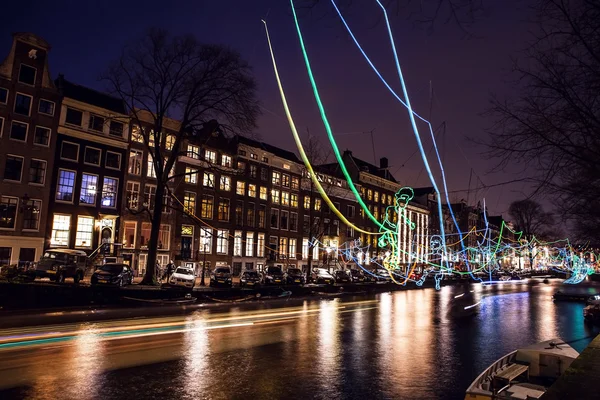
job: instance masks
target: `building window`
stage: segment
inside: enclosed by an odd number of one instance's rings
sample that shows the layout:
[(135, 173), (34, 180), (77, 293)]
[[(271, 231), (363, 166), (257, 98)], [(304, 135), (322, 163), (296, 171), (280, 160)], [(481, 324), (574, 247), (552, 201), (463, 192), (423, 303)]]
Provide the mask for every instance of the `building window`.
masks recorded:
[(299, 178), (297, 177), (292, 177), (291, 180), (291, 189), (294, 190), (299, 190)]
[(281, 185), (281, 175), (279, 172), (273, 171), (272, 176), (272, 184), (275, 185)]
[(257, 171), (258, 169), (256, 165), (250, 165), (250, 177), (253, 178), (257, 178)]
[(370, 201), (372, 201), (373, 195), (373, 191), (370, 189), (368, 189), (367, 192), (367, 199)]
[(144, 188), (144, 206), (150, 210), (150, 211), (154, 210), (156, 191), (156, 186), (146, 184)]
[(243, 217), (244, 219), (243, 210), (243, 202), (239, 200), (236, 204), (235, 215), (235, 224), (238, 226), (243, 226)]
[(49, 146), (50, 136), (50, 129), (45, 127), (37, 126), (35, 129), (33, 142), (34, 144), (48, 147)]
[(213, 218), (213, 203), (214, 201), (213, 196), (205, 195), (202, 196), (201, 209), (201, 216), (202, 218), (211, 219)]
[(298, 195), (292, 193), (290, 199), (290, 206), (293, 207), (298, 207)]
[(123, 248), (135, 248), (136, 232), (137, 225), (135, 221), (125, 221), (124, 225)]
[(42, 160), (32, 159), (30, 163), (30, 168), (29, 181), (30, 183), (43, 185), (45, 182), (45, 175), (47, 162)]
[(143, 153), (140, 151), (135, 150), (131, 150), (129, 155), (128, 172), (129, 174), (136, 175), (141, 175), (141, 171), (143, 159)]
[(261, 168), (261, 174), (260, 179), (263, 181), (267, 181), (268, 179), (268, 170), (265, 168)]
[(205, 161), (206, 161), (212, 164), (216, 164), (216, 152), (211, 150), (205, 150)]
[(309, 249), (309, 239), (307, 238), (303, 238), (302, 243), (302, 259), (308, 259)]
[(32, 97), (28, 95), (17, 93), (15, 100), (14, 112), (21, 115), (28, 116), (30, 115), (32, 99)]
[(123, 137), (124, 128), (124, 124), (120, 122), (116, 121), (110, 121), (109, 128), (109, 135), (117, 137)]
[(102, 199), (101, 203), (102, 207), (108, 207), (112, 208), (116, 207), (116, 202), (118, 191), (118, 179), (114, 178), (106, 177), (104, 179), (102, 193)]
[(121, 161), (121, 154), (109, 151), (107, 151), (106, 156), (105, 164), (106, 168), (114, 169), (119, 170), (122, 168), (120, 167)]
[(271, 209), (270, 222), (270, 227), (276, 229), (280, 228), (279, 227), (279, 210), (277, 209)]
[(258, 156), (254, 153), (250, 153), (250, 158), (256, 160), (258, 159)]
[(24, 158), (19, 156), (13, 155), (7, 155), (5, 164), (4, 179), (7, 180), (19, 182), (21, 181)]
[(321, 200), (322, 199), (318, 198), (316, 200), (315, 198), (314, 205), (314, 209), (315, 211), (319, 211), (321, 208)]
[(272, 189), (271, 192), (271, 199), (273, 204), (280, 204), (280, 191), (277, 189)]
[(246, 168), (246, 165), (244, 161), (237, 160), (237, 169), (242, 173), (244, 173)]
[(289, 206), (290, 200), (290, 193), (288, 192), (283, 191), (281, 194), (281, 204), (284, 206)]
[(348, 205), (347, 208), (347, 217), (349, 217), (351, 218), (355, 216), (355, 207), (351, 205)]
[(56, 196), (56, 200), (58, 201), (73, 202), (73, 194), (75, 182), (76, 173), (73, 171), (64, 170), (60, 169), (59, 172), (57, 189)]
[(221, 157), (221, 165), (225, 167), (229, 167), (229, 169), (232, 165), (232, 160), (231, 156), (223, 154)]
[(254, 184), (248, 184), (248, 196), (251, 197), (256, 197), (256, 185)]
[(230, 191), (231, 189), (231, 177), (222, 175), (220, 178), (220, 190), (226, 191)]
[(262, 162), (264, 163), (268, 163), (269, 161), (269, 159), (265, 156), (262, 157)]
[(256, 256), (259, 257), (264, 257), (265, 251), (265, 234), (263, 233), (258, 233), (257, 236), (257, 241)]
[(148, 248), (147, 247), (150, 239), (152, 224), (150, 223), (144, 222), (142, 223), (141, 236), (141, 246)]
[(16, 219), (18, 203), (18, 198), (15, 197), (1, 196), (0, 201), (0, 228), (5, 229), (15, 229), (16, 223)]
[(291, 215), (290, 216), (289, 229), (292, 231), (297, 231), (298, 223), (298, 214), (293, 212), (289, 214)]
[(137, 210), (139, 203), (140, 183), (131, 181), (128, 181), (126, 189), (127, 201), (127, 207), (132, 210)]
[(42, 204), (40, 200), (29, 200), (25, 206), (23, 212), (23, 229), (35, 231), (39, 230), (39, 223), (41, 211)]
[(36, 72), (37, 72), (36, 68), (23, 64), (21, 64), (20, 67), (18, 80), (20, 83), (24, 83), (30, 85), (35, 85)]
[(234, 236), (234, 242), (233, 257), (238, 256), (238, 257), (242, 256), (242, 231), (235, 231)]
[(61, 159), (73, 161), (77, 162), (78, 160), (79, 145), (71, 142), (64, 141), (63, 143), (62, 141), (61, 152)]
[(81, 188), (80, 193), (80, 204), (84, 204), (95, 205), (96, 201), (96, 195), (98, 192), (98, 176), (84, 173), (82, 176)]
[(100, 165), (101, 155), (101, 150), (96, 148), (89, 147), (85, 147), (84, 154), (84, 163), (86, 164), (98, 166)]
[(170, 246), (170, 230), (171, 226), (167, 224), (161, 224), (160, 226), (159, 235), (159, 239), (158, 248), (162, 250), (169, 250)]
[(144, 143), (144, 135), (143, 137), (144, 132), (137, 125), (133, 125), (132, 127), (131, 136), (131, 141), (134, 142), (140, 143)]
[(65, 247), (69, 245), (69, 242), (71, 215), (54, 214), (53, 219), (53, 223), (50, 244), (53, 246), (63, 246)]
[(282, 210), (281, 213), (280, 225), (280, 229), (287, 230), (288, 230), (289, 214), (289, 212), (284, 210)]
[(210, 253), (212, 249), (212, 229), (204, 227), (200, 227), (200, 246), (199, 251), (202, 253)]
[(187, 190), (184, 194), (183, 203), (185, 212), (189, 213), (187, 214), (195, 215), (196, 198), (196, 194), (192, 192), (187, 192)]
[(188, 145), (187, 150), (187, 157), (189, 157), (195, 159), (200, 159), (199, 148), (198, 146), (192, 145)]
[(204, 172), (203, 179), (203, 186), (206, 187), (210, 188), (214, 188), (215, 177), (214, 173), (208, 172)]
[(105, 119), (102, 117), (96, 115), (90, 114), (89, 119), (89, 129), (92, 130), (99, 132), (103, 132), (104, 128)]
[(289, 258), (294, 259), (296, 258), (296, 251), (297, 243), (297, 239), (293, 238), (290, 238), (289, 241), (289, 250), (288, 255), (289, 253)]
[(184, 179), (186, 183), (197, 184), (198, 176), (198, 169), (189, 167), (186, 167), (185, 173), (185, 177)]
[(236, 194), (242, 196), (244, 196), (245, 192), (245, 182), (241, 181), (237, 181), (236, 188)]
[(65, 122), (67, 124), (78, 126), (82, 125), (83, 114), (81, 111), (77, 110), (67, 107)]
[(255, 219), (255, 213), (254, 204), (250, 203), (247, 208), (246, 213), (246, 222), (247, 226), (252, 227), (254, 227)]
[(217, 254), (227, 254), (228, 252), (228, 241), (229, 231), (227, 230), (217, 230), (217, 248), (216, 250)]
[(246, 257), (253, 257), (254, 255), (254, 232), (246, 232), (246, 244), (245, 253)]
[(346, 231), (346, 240), (354, 238), (354, 228), (350, 226), (347, 226)]
[(310, 197), (308, 196), (304, 196), (304, 200), (303, 205), (304, 205), (304, 209), (309, 209), (310, 207)]
[(168, 190), (165, 190), (163, 196), (162, 212), (165, 214), (170, 214), (171, 212), (171, 205), (170, 207), (171, 201), (171, 196)]
[(286, 187), (290, 187), (290, 176), (286, 174), (283, 174), (282, 177), (282, 186)]
[(75, 243), (75, 247), (80, 247), (91, 248), (92, 244), (92, 239), (94, 222), (94, 218), (92, 217), (78, 216), (77, 223), (77, 227)]
[(287, 255), (287, 238), (283, 237), (280, 237), (279, 240), (279, 255), (278, 253), (279, 258), (285, 258)]
[(176, 139), (175, 135), (169, 134), (166, 136), (165, 145), (166, 150), (170, 151), (174, 149), (173, 148), (175, 144)]
[(0, 265), (7, 265), (11, 264), (12, 247), (0, 247)]
[(260, 186), (260, 193), (259, 195), (261, 200), (268, 200), (268, 194), (267, 187)]
[(5, 88), (0, 88), (0, 103), (3, 104), (7, 104), (8, 96), (8, 90)]
[(10, 139), (18, 141), (22, 141), (25, 142), (27, 138), (28, 124), (16, 121), (12, 121), (11, 129), (10, 134)]
[(152, 154), (148, 153), (147, 166), (147, 177), (156, 178), (156, 172), (153, 158)]
[(221, 198), (219, 199), (218, 210), (218, 220), (223, 221), (229, 221), (230, 211), (230, 200), (225, 198)]
[(258, 211), (258, 228), (266, 228), (266, 207), (265, 205), (261, 205)]

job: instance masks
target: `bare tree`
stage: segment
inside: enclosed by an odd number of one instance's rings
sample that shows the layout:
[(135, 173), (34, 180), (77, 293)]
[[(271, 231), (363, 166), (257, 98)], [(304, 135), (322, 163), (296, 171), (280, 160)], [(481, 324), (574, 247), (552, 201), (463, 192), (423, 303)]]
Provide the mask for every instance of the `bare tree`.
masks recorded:
[(489, 113), (494, 119), (487, 142), (488, 154), (499, 159), (498, 169), (502, 169), (511, 163), (518, 163), (533, 176), (538, 192), (546, 192), (555, 199), (561, 215), (573, 222), (579, 233), (588, 236), (600, 233), (600, 166), (598, 162), (600, 151), (600, 2), (579, 0), (538, 0), (536, 4), (537, 18), (537, 29), (532, 42), (524, 53), (524, 57), (515, 63), (515, 73), (518, 79), (514, 86), (520, 93), (517, 98), (509, 99), (494, 98)]
[[(183, 145), (187, 139), (194, 136), (209, 135), (219, 129), (235, 132), (246, 132), (253, 128), (259, 111), (255, 95), (255, 81), (251, 74), (251, 69), (238, 53), (222, 46), (203, 44), (191, 36), (172, 37), (164, 30), (152, 29), (140, 40), (124, 48), (121, 56), (109, 69), (103, 78), (109, 82), (113, 93), (122, 99), (128, 108), (137, 135), (141, 136), (145, 148), (152, 157), (156, 181), (154, 212), (149, 211), (152, 228), (148, 245), (147, 269), (142, 284), (155, 284), (155, 264), (164, 197), (168, 190), (168, 184), (174, 177), (170, 174), (179, 156), (186, 151)], [(166, 124), (169, 119), (178, 120), (173, 141), (167, 146)]]
[(509, 208), (509, 213), (512, 218), (517, 230), (522, 232), (521, 238), (528, 251), (527, 251), (530, 262), (530, 267), (533, 267), (533, 262), (537, 254), (534, 254), (534, 248), (537, 244), (534, 238), (542, 238), (548, 234), (548, 230), (553, 226), (553, 219), (552, 214), (544, 211), (542, 206), (536, 201), (529, 199), (512, 202)]

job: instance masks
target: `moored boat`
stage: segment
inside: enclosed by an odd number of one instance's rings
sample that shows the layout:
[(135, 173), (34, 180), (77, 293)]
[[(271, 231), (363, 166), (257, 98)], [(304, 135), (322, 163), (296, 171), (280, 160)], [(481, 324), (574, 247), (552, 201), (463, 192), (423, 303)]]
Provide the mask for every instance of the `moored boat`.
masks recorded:
[(497, 360), (478, 376), (468, 388), (466, 392), (465, 400), (510, 399), (536, 399), (541, 397), (546, 391), (565, 371), (580, 354), (570, 346), (559, 339), (554, 339), (532, 345), (512, 352)]

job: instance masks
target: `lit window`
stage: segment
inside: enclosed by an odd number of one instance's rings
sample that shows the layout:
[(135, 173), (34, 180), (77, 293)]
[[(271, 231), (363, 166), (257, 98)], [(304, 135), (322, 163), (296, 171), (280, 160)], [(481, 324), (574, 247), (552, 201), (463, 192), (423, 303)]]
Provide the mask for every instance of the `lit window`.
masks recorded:
[(374, 194), (374, 202), (379, 202), (379, 192), (375, 191)]
[(193, 158), (196, 159), (200, 159), (199, 148), (198, 146), (192, 145), (188, 145), (187, 150), (187, 157)]
[(302, 245), (302, 259), (308, 259), (309, 247), (309, 239), (307, 238), (303, 238)]
[(7, 155), (5, 163), (4, 179), (12, 181), (20, 182), (22, 177), (22, 173), (24, 158), (19, 156), (13, 155)]
[(160, 226), (159, 235), (159, 239), (158, 248), (162, 250), (169, 250), (170, 246), (170, 225), (165, 224), (161, 224)]
[(137, 210), (139, 203), (140, 184), (137, 182), (127, 181), (127, 204), (128, 208), (133, 210)]
[(279, 256), (283, 258), (285, 258), (287, 255), (287, 238), (283, 237), (279, 238)]
[(75, 243), (75, 247), (80, 247), (91, 248), (92, 244), (92, 239), (94, 222), (94, 218), (92, 217), (79, 216), (77, 220), (77, 227)]
[(237, 161), (237, 169), (241, 171), (242, 172), (244, 172), (246, 167), (246, 166), (245, 162), (241, 161)]
[(198, 169), (189, 167), (186, 167), (185, 174), (185, 182), (188, 183), (195, 184), (197, 183), (198, 175)]
[(68, 246), (69, 244), (70, 228), (71, 216), (69, 215), (54, 214), (50, 244), (53, 246)]
[(40, 200), (29, 200), (25, 206), (23, 212), (23, 229), (37, 231), (39, 228), (39, 223), (41, 211), (42, 204)]
[(208, 172), (204, 172), (203, 179), (203, 186), (205, 187), (214, 188), (215, 177), (214, 173)]
[(281, 204), (285, 206), (289, 206), (290, 200), (290, 193), (288, 192), (283, 191), (281, 194)]
[(213, 208), (214, 200), (212, 196), (207, 195), (203, 195), (202, 197), (201, 208), (201, 216), (202, 218), (211, 219), (213, 218)]
[(102, 192), (102, 198), (101, 205), (104, 207), (109, 207), (113, 208), (116, 207), (116, 202), (118, 191), (118, 179), (115, 178), (105, 177), (104, 180)]
[(256, 185), (254, 184), (249, 184), (248, 187), (248, 196), (251, 197), (256, 197)]
[(226, 191), (230, 191), (231, 189), (231, 179), (229, 176), (225, 176), (223, 174), (220, 178), (220, 190)]
[(14, 111), (16, 114), (20, 114), (25, 116), (29, 116), (31, 109), (32, 97), (28, 95), (17, 93), (15, 100), (15, 104)]
[(373, 191), (370, 189), (368, 189), (367, 193), (367, 197), (369, 201), (371, 201), (373, 196)]
[(269, 161), (268, 157), (264, 156), (262, 158), (262, 162), (264, 163), (268, 163)]
[(148, 153), (147, 166), (147, 176), (149, 177), (156, 178), (156, 173), (153, 158), (152, 154)]
[(235, 231), (234, 236), (234, 243), (233, 256), (242, 256), (242, 231)]
[(294, 259), (296, 258), (296, 249), (297, 239), (293, 238), (290, 238), (289, 241), (289, 258)]
[(5, 196), (1, 196), (0, 201), (0, 228), (5, 229), (14, 229), (16, 225), (16, 219), (18, 203), (18, 198)]
[(137, 225), (135, 221), (125, 221), (124, 225), (123, 248), (135, 248), (136, 233), (136, 229)]
[(135, 125), (132, 128), (132, 141), (135, 142), (140, 143), (144, 143), (143, 131), (139, 126)]
[(273, 204), (279, 204), (280, 202), (280, 191), (276, 189), (272, 189), (271, 192), (271, 199)]
[(231, 156), (223, 154), (221, 157), (221, 165), (225, 167), (231, 167), (232, 165), (232, 160)]
[(184, 192), (183, 204), (184, 208), (185, 211), (190, 214), (195, 215), (196, 199), (196, 194), (192, 192), (186, 192), (188, 191)]
[(257, 243), (256, 256), (259, 257), (264, 257), (265, 253), (265, 234), (263, 233), (258, 233), (257, 238)]
[(291, 180), (291, 189), (294, 190), (299, 190), (299, 178), (297, 177), (292, 177)]
[(141, 237), (141, 246), (147, 248), (150, 238), (151, 233), (152, 225), (151, 223), (144, 222), (143, 224), (142, 222)]
[(96, 201), (96, 196), (98, 192), (98, 176), (84, 173), (82, 176), (80, 195), (79, 201), (81, 205), (82, 204), (95, 205)]
[(254, 232), (246, 232), (246, 246), (245, 253), (246, 257), (253, 257), (254, 255)]
[(290, 187), (290, 176), (286, 174), (283, 174), (282, 179), (282, 186), (286, 187)]
[(308, 196), (304, 196), (304, 209), (309, 209), (310, 207), (310, 202), (311, 204), (310, 197)]
[(279, 172), (273, 171), (272, 176), (272, 184), (275, 185), (281, 185), (281, 175)]
[(73, 171), (64, 170), (60, 169), (59, 172), (57, 189), (56, 194), (56, 200), (61, 201), (72, 202), (75, 182), (76, 173)]
[(10, 134), (10, 139), (25, 142), (27, 138), (28, 124), (16, 121), (12, 121), (11, 129)]
[(253, 203), (249, 203), (247, 208), (246, 217), (246, 225), (250, 227), (252, 227), (254, 226), (255, 212), (254, 205)]
[(245, 193), (245, 182), (241, 181), (238, 181), (236, 185), (236, 194), (239, 195), (243, 196)]
[(49, 146), (50, 137), (50, 133), (51, 131), (49, 128), (37, 126), (35, 129), (33, 143), (37, 145), (45, 146)]
[(293, 207), (298, 207), (298, 196), (299, 195), (291, 193), (290, 205)]
[(205, 160), (210, 163), (213, 164), (217, 163), (216, 162), (216, 152), (211, 150), (205, 150)]
[(148, 185), (146, 184), (144, 188), (144, 207), (148, 208), (150, 211), (154, 210), (156, 193), (156, 186), (152, 185)]
[(229, 221), (230, 213), (230, 200), (225, 198), (220, 198), (218, 206), (218, 220), (223, 221)]
[(143, 159), (143, 153), (140, 151), (135, 150), (131, 150), (129, 156), (128, 173), (134, 175), (141, 175), (141, 171)]
[(254, 153), (250, 153), (250, 158), (256, 160), (258, 159), (258, 156)]
[(317, 198), (316, 200), (315, 198), (314, 206), (314, 210), (319, 211), (321, 208), (321, 199)]
[(219, 229), (221, 230), (217, 230), (217, 254), (226, 254), (228, 253), (228, 249), (229, 231), (227, 230), (223, 230)]
[(263, 200), (268, 200), (268, 194), (267, 187), (262, 187), (261, 185), (260, 190), (260, 199)]
[(174, 135), (168, 134), (165, 140), (166, 140), (165, 145), (166, 150), (171, 151), (173, 148), (175, 144), (176, 137)]

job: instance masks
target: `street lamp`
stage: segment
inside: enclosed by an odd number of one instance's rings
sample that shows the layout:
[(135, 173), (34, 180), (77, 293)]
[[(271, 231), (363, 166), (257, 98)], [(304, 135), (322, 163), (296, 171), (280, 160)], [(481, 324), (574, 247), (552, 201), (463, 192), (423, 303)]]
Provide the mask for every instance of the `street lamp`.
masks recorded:
[(205, 278), (206, 260), (207, 246), (209, 238), (205, 236), (201, 236), (201, 240), (203, 248), (203, 258), (202, 273), (200, 285), (205, 287)]

